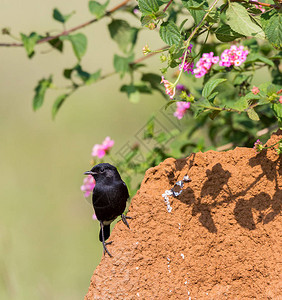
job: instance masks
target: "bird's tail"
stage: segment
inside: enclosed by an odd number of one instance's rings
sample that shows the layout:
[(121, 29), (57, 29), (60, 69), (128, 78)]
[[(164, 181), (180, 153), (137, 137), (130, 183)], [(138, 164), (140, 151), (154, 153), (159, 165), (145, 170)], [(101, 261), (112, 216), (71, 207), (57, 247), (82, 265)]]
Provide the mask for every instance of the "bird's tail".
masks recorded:
[[(110, 235), (110, 225), (105, 225), (103, 226), (104, 232), (104, 238), (105, 242), (109, 237)], [(99, 238), (100, 242), (101, 242), (103, 241), (102, 236), (102, 229), (100, 229)]]

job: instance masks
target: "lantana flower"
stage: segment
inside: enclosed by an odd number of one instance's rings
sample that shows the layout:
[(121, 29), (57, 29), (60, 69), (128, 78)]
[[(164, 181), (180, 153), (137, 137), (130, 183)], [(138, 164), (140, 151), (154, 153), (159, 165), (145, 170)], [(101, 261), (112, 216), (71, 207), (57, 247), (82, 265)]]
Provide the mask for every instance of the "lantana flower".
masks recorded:
[(215, 64), (219, 62), (219, 57), (217, 56), (212, 56), (215, 54), (212, 52), (208, 53), (204, 53), (200, 59), (196, 64), (196, 69), (194, 69), (194, 73), (196, 78), (199, 78), (203, 76), (208, 73), (208, 72), (211, 68), (213, 64)]
[(190, 44), (187, 49), (186, 52), (187, 52), (186, 57), (184, 63), (183, 62), (185, 55), (185, 51), (182, 57), (180, 58), (181, 60), (181, 62), (179, 66), (179, 71), (180, 69), (180, 72), (183, 67), (183, 71), (189, 73), (193, 74), (193, 70), (194, 66), (193, 59), (191, 53), (192, 53), (191, 51), (193, 46), (194, 45)]
[(279, 101), (282, 105), (282, 96), (279, 97)]
[(181, 84), (177, 84), (176, 86), (176, 90), (181, 92), (184, 91), (188, 91), (188, 90), (185, 85)]
[(222, 66), (229, 67), (233, 65), (236, 66), (240, 66), (246, 59), (249, 52), (248, 50), (244, 50), (244, 47), (242, 46), (237, 47), (236, 45), (232, 45), (229, 49), (224, 50), (222, 54), (221, 55), (221, 60), (219, 61), (219, 65)]
[(259, 93), (260, 91), (258, 87), (254, 86), (253, 87), (251, 91), (254, 95), (260, 94)]
[(186, 110), (190, 108), (190, 102), (181, 101), (177, 101), (179, 102), (176, 102), (177, 108), (175, 112), (174, 111), (174, 116), (178, 118), (179, 120), (182, 119), (186, 112)]
[(146, 44), (142, 49), (143, 55), (145, 56), (151, 52), (151, 50), (150, 50), (148, 45)]
[(172, 100), (175, 94), (175, 85), (164, 78), (164, 76), (162, 76), (162, 79), (160, 83), (163, 83), (164, 85), (166, 94), (168, 94)]
[[(259, 5), (255, 4), (254, 6), (258, 9), (263, 13), (265, 12), (265, 7), (264, 9), (262, 5)], [(257, 0), (253, 0), (253, 1), (258, 2)]]
[(83, 191), (84, 195), (84, 197), (88, 197), (92, 192), (95, 186), (95, 181), (92, 175), (88, 175), (88, 176), (84, 178), (83, 183), (83, 185), (81, 187), (81, 191)]
[(96, 157), (101, 158), (105, 156), (108, 151), (112, 148), (114, 144), (114, 140), (111, 140), (110, 137), (106, 137), (102, 144), (95, 144), (92, 150), (92, 156), (98, 156)]
[(254, 144), (254, 145), (253, 149), (257, 152), (261, 152), (263, 149), (263, 143), (258, 139)]

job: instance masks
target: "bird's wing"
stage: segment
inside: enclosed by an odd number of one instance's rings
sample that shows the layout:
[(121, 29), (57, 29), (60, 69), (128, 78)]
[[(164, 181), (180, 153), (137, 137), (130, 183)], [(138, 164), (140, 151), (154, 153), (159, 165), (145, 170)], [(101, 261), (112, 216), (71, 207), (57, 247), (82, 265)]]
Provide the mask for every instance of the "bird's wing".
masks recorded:
[(127, 188), (123, 181), (121, 181), (113, 185), (109, 186), (104, 185), (100, 187), (100, 186), (96, 185), (93, 192), (93, 204), (94, 208), (108, 207), (109, 206), (114, 208), (114, 207), (118, 208), (119, 206), (123, 206), (126, 202), (129, 196)]

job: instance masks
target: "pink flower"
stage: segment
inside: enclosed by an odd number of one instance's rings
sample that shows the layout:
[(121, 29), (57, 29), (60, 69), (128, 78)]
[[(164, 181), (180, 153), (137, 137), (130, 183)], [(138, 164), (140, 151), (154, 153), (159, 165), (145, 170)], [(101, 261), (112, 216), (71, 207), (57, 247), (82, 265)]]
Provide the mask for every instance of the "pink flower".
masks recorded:
[(214, 53), (212, 52), (208, 53), (204, 53), (196, 65), (196, 69), (194, 71), (195, 77), (198, 78), (202, 77), (203, 76), (208, 73), (209, 70), (211, 69), (212, 65), (218, 63), (219, 59), (219, 57), (217, 56), (213, 57)]
[(184, 86), (186, 85), (181, 84), (177, 84), (176, 86), (176, 90), (181, 92), (182, 91), (187, 91), (188, 89)]
[(181, 62), (179, 66), (179, 70), (181, 70), (183, 67), (183, 71), (189, 73), (193, 74), (193, 70), (194, 66), (193, 59), (191, 55), (192, 52), (191, 51), (193, 46), (194, 45), (190, 44), (186, 51), (187, 51), (187, 53), (184, 64), (183, 65), (183, 60), (185, 55), (185, 51), (181, 58)]
[(253, 149), (257, 152), (261, 152), (263, 150), (263, 146), (262, 142), (258, 139), (254, 144), (254, 145)]
[(151, 50), (150, 50), (148, 45), (146, 44), (142, 49), (143, 55), (145, 56), (151, 52)]
[(224, 50), (222, 54), (221, 55), (221, 60), (219, 61), (219, 65), (222, 66), (229, 67), (232, 65), (236, 66), (240, 66), (246, 59), (249, 52), (248, 50), (244, 50), (244, 47), (242, 46), (237, 47), (234, 45), (233, 45), (228, 49)]
[(160, 83), (164, 83), (165, 90), (166, 94), (170, 95), (170, 97), (172, 100), (175, 94), (175, 87), (172, 83), (167, 80), (164, 79), (164, 76), (162, 76), (162, 79)]
[(258, 87), (254, 86), (253, 87), (251, 91), (254, 95), (260, 94), (259, 93), (260, 91)]
[(279, 101), (282, 105), (282, 96), (279, 97)]
[[(256, 5), (255, 3), (255, 7), (260, 10), (261, 10), (262, 14), (263, 12), (264, 14), (265, 10), (262, 5)], [(253, 0), (253, 1), (258, 2), (257, 0)]]
[(95, 144), (92, 150), (92, 156), (98, 156), (96, 157), (101, 158), (105, 156), (108, 151), (112, 148), (114, 144), (114, 140), (111, 140), (110, 137), (106, 137), (102, 144)]
[(180, 101), (176, 103), (177, 107), (176, 112), (175, 110), (174, 116), (178, 118), (179, 120), (182, 119), (186, 112), (186, 110), (190, 108), (190, 102)]
[(89, 175), (88, 176), (84, 178), (83, 183), (83, 185), (81, 187), (81, 191), (85, 192), (84, 193), (84, 197), (88, 197), (92, 192), (95, 186), (95, 181), (93, 177), (94, 176)]

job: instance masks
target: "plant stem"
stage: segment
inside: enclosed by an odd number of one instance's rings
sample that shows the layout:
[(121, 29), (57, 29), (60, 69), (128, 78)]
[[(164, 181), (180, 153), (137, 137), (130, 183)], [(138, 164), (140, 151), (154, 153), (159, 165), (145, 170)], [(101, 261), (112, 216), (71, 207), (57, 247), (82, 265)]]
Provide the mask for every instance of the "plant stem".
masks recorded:
[[(69, 35), (71, 33), (87, 26), (99, 20), (96, 18), (95, 18), (91, 20), (72, 28), (68, 30), (64, 30), (64, 31), (54, 36), (47, 36), (37, 41), (37, 44), (39, 44), (51, 41), (60, 37), (63, 36)], [(102, 18), (106, 16), (109, 16), (116, 11), (121, 8), (125, 6), (130, 0), (125, 0), (110, 10), (106, 12), (104, 16)], [(23, 45), (23, 43), (0, 43), (0, 47), (22, 47)]]
[(173, 1), (174, 0), (170, 0), (163, 10), (163, 12), (165, 12)]
[(270, 146), (264, 147), (262, 148), (264, 149), (268, 149), (273, 147), (278, 144), (282, 142), (282, 140), (281, 138), (278, 142)]
[(266, 7), (278, 9), (280, 9), (282, 5), (280, 4), (271, 4), (260, 2), (259, 2), (252, 0), (245, 1), (243, 0), (231, 0), (231, 2), (235, 2), (248, 3), (256, 5), (260, 5)]
[(174, 84), (176, 86), (177, 82), (178, 83), (183, 72), (183, 68), (186, 60), (188, 50), (187, 52), (187, 50), (189, 46), (190, 42), (197, 32), (201, 27), (205, 20), (213, 9), (219, 0), (215, 0), (205, 14), (202, 19), (194, 29), (187, 40), (186, 41), (186, 46), (184, 51), (184, 55), (182, 63), (180, 70), (180, 71), (176, 80)]

